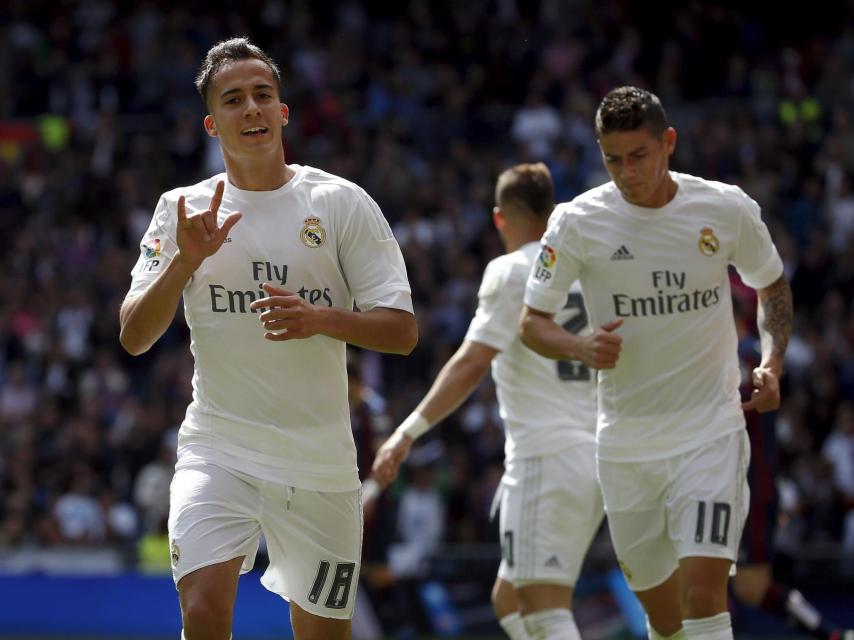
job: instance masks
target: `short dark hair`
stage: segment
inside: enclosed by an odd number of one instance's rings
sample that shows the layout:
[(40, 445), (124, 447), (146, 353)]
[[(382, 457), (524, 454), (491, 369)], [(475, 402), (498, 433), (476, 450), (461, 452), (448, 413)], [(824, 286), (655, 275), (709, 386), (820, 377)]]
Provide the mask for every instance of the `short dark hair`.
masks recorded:
[(539, 218), (547, 218), (551, 213), (554, 207), (554, 186), (551, 174), (547, 166), (542, 163), (527, 163), (513, 166), (501, 173), (496, 183), (495, 196), (495, 201), (498, 207), (507, 213), (520, 212)]
[(204, 102), (208, 104), (208, 92), (214, 76), (224, 65), (246, 59), (257, 59), (265, 63), (270, 69), (276, 82), (276, 87), (280, 92), (281, 82), (281, 75), (278, 67), (275, 63), (261, 48), (254, 44), (247, 37), (235, 37), (216, 44), (208, 51), (196, 77), (195, 85)]
[(648, 127), (652, 135), (661, 135), (669, 126), (665, 111), (658, 97), (649, 91), (631, 86), (623, 86), (611, 90), (602, 100), (596, 112), (595, 123), (597, 137), (616, 131), (633, 131), (644, 126)]

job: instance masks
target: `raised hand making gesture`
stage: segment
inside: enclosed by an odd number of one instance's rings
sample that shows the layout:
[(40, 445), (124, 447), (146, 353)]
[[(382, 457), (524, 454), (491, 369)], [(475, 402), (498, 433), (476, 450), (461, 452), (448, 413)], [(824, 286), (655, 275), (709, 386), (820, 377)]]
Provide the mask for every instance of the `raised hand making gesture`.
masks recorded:
[(230, 230), (243, 215), (238, 212), (231, 213), (223, 222), (221, 226), (218, 225), (218, 210), (222, 201), (224, 189), (224, 181), (218, 181), (208, 209), (202, 212), (187, 215), (184, 195), (179, 197), (177, 205), (177, 218), (176, 240), (181, 255), (190, 264), (198, 266), (206, 258), (215, 253), (222, 245), (227, 237)]

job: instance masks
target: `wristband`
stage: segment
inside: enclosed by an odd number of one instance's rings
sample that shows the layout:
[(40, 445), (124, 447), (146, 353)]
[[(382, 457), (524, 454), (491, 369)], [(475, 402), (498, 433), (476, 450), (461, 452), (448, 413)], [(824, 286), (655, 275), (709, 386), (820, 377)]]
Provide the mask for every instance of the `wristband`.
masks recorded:
[(432, 427), (429, 423), (421, 414), (416, 411), (413, 411), (396, 430), (396, 431), (408, 436), (414, 440), (428, 431)]

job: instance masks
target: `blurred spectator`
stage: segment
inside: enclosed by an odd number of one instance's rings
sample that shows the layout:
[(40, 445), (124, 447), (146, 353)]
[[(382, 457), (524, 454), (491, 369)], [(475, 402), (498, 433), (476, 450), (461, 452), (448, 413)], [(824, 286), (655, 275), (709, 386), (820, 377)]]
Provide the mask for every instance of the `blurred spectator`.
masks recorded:
[(848, 401), (838, 405), (836, 425), (824, 444), (823, 453), (832, 468), (833, 483), (841, 498), (842, 516), (842, 530), (843, 566), (847, 578), (854, 578), (854, 403)]
[(348, 395), (351, 422), (357, 454), (357, 462), (360, 478), (363, 482), (369, 474), (372, 466), (375, 452), (390, 430), (391, 422), (386, 410), (386, 400), (370, 386), (364, 383), (360, 359), (355, 349), (349, 348), (347, 357)]
[[(792, 282), (796, 315), (780, 418), (782, 535), (795, 553), (817, 539), (854, 557), (854, 511), (843, 452), (854, 393), (854, 84), (851, 3), (829, 3), (818, 21), (799, 11), (771, 24), (758, 6), (697, 2), (674, 6), (669, 20), (652, 15), (642, 3), (545, 0), (540, 2), (411, 3), (402, 8), (381, 3), (294, 4), (286, 20), (282, 2), (260, 2), (257, 11), (205, 13), (195, 5), (152, 3), (2, 3), (0, 11), (0, 110), (0, 246), (5, 260), (0, 285), (0, 545), (123, 544), (127, 536), (156, 536), (173, 467), (162, 445), (189, 402), (192, 363), (181, 313), (158, 345), (139, 360), (129, 360), (118, 348), (116, 312), (159, 192), (222, 170), (218, 145), (201, 130), (202, 104), (190, 88), (196, 60), (217, 40), (245, 31), (284, 62), (283, 95), (292, 112), (285, 143), (289, 161), (332, 168), (363, 185), (378, 200), (404, 249), (422, 338), (411, 357), (383, 356), (362, 367), (368, 396), (353, 415), (354, 435), (371, 451), (362, 423), (398, 422), (462, 338), (475, 301), (472, 278), (502, 249), (489, 223), (493, 181), (501, 170), (524, 159), (544, 160), (552, 168), (560, 200), (606, 180), (592, 127), (594, 107), (615, 84), (638, 83), (668, 98), (671, 119), (680, 130), (695, 132), (677, 145), (673, 168), (737, 183), (762, 206)], [(500, 464), (501, 425), (488, 384), (457, 417), (465, 430), (440, 430), (435, 437), (448, 454), (435, 463), (434, 494), (448, 517), (441, 541), (493, 542), (486, 502)], [(398, 501), (391, 495), (385, 509), (392, 515)], [(715, 56), (699, 55), (714, 41)]]
[(0, 419), (5, 421), (14, 422), (29, 417), (35, 410), (38, 397), (38, 387), (27, 379), (23, 363), (14, 361), (9, 367), (6, 380), (0, 393)]
[(96, 489), (92, 469), (84, 464), (79, 464), (73, 469), (68, 490), (57, 499), (53, 509), (53, 514), (58, 523), (60, 533), (66, 543), (80, 545), (90, 545), (105, 542), (106, 528), (105, 516), (101, 505), (94, 495)]
[(169, 431), (164, 434), (157, 454), (157, 458), (146, 464), (139, 471), (134, 482), (133, 493), (134, 501), (141, 513), (141, 520), (146, 532), (158, 531), (161, 523), (168, 517), (170, 489), (176, 458), (177, 432)]
[(517, 112), (514, 118), (511, 131), (513, 139), (522, 147), (522, 156), (527, 158), (548, 160), (552, 158), (553, 147), (560, 136), (562, 125), (557, 109), (546, 102), (541, 91), (535, 88), (526, 100), (524, 105)]
[(841, 403), (838, 407), (836, 424), (830, 436), (826, 439), (822, 449), (823, 453), (833, 470), (833, 483), (845, 498), (854, 508), (854, 403), (850, 401)]
[(429, 574), (429, 561), (441, 544), (444, 527), (444, 505), (438, 489), (436, 463), (442, 452), (442, 447), (438, 442), (434, 441), (423, 445), (411, 452), (408, 461), (412, 484), (405, 488), (400, 499), (397, 528), (400, 541), (392, 544), (389, 549), (389, 566), (392, 574), (399, 580), (409, 580), (423, 578)]
[(138, 568), (142, 573), (171, 575), (171, 566), (170, 545), (167, 530), (167, 521), (164, 517), (155, 528), (147, 530), (138, 541), (137, 548)]

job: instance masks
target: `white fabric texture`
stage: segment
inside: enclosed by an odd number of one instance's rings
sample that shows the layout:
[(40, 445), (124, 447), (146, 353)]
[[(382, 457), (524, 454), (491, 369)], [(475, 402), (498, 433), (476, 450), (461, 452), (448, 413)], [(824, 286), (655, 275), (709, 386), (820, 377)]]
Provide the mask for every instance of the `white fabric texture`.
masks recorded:
[(562, 608), (542, 610), (523, 616), (525, 628), (531, 640), (582, 640), (571, 610)]
[(756, 289), (770, 285), (782, 274), (782, 263), (755, 202), (737, 187), (682, 174), (671, 173), (678, 186), (675, 198), (661, 208), (638, 207), (626, 202), (612, 182), (556, 207), (543, 240), (540, 257), (528, 280), (524, 301), (532, 308), (553, 313), (561, 308), (572, 283), (579, 278), (592, 327), (621, 318), (625, 323), (616, 331), (624, 339), (617, 367), (599, 372), (598, 456), (603, 459), (633, 461), (661, 459), (699, 446), (744, 425), (740, 404), (737, 343), (727, 266), (734, 265), (745, 282)]
[(683, 620), (683, 629), (688, 640), (732, 640), (734, 639), (731, 623), (731, 618), (729, 612), (725, 612), (715, 616), (699, 619), (691, 619)]
[(266, 589), (321, 617), (349, 619), (352, 615), (361, 562), (362, 515), (358, 489), (351, 492), (323, 492), (299, 489), (262, 480), (211, 464), (180, 468), (176, 473), (170, 498), (169, 534), (173, 579), (176, 585), (182, 577), (197, 569), (243, 556), (240, 573), (251, 571), (263, 533), (270, 562), (261, 580)]
[(387, 223), (375, 202), (357, 185), (314, 168), (292, 164), (297, 174), (275, 191), (244, 191), (230, 184), (225, 173), (163, 195), (140, 246), (142, 252), (134, 269), (130, 294), (141, 293), (167, 265), (176, 252), (177, 199), (185, 195), (188, 215), (208, 208), (218, 180), (227, 182), (218, 215), (220, 223), (235, 210), (244, 214), (219, 250), (204, 261), (183, 290), (183, 303), (191, 335), (190, 349), (194, 357), (193, 399), (179, 433), (178, 466), (199, 461), (185, 458), (187, 444), (201, 444), (211, 449), (214, 462), (263, 479), (321, 491), (352, 491), (359, 486), (347, 398), (344, 342), (321, 335), (285, 342), (265, 341), (257, 312), (248, 308), (251, 302), (269, 295), (260, 287), (265, 281), (297, 294), (312, 304), (349, 310), (388, 307), (413, 312), (403, 257)]
[[(478, 307), (465, 339), (487, 345), (499, 351), (492, 362), (492, 373), (506, 434), (505, 447), (506, 460), (557, 453), (579, 442), (592, 442), (595, 436), (596, 392), (593, 372), (579, 362), (557, 362), (540, 356), (522, 344), (518, 329), (526, 280), (539, 251), (537, 243), (531, 242), (513, 252), (494, 259), (486, 268), (478, 294)], [(577, 333), (590, 332), (578, 284), (563, 293), (563, 304), (556, 314), (556, 321)]]
[(533, 583), (543, 583), (574, 586), (578, 579), (586, 552), (602, 521), (604, 515), (603, 500), (596, 476), (595, 443), (581, 443), (557, 454), (516, 460), (508, 463), (499, 488), (500, 496), (499, 532), (501, 537), (502, 555), (498, 576), (517, 587)]
[(523, 621), (521, 616), (517, 611), (501, 618), (498, 622), (510, 640), (528, 640), (529, 637), (525, 629)]
[(598, 468), (613, 546), (629, 585), (635, 591), (647, 590), (664, 582), (678, 566), (679, 559), (686, 557), (716, 557), (735, 561), (749, 506), (749, 489), (746, 477), (750, 456), (749, 440), (745, 430), (728, 434), (702, 447), (660, 461), (628, 462), (598, 461)]

